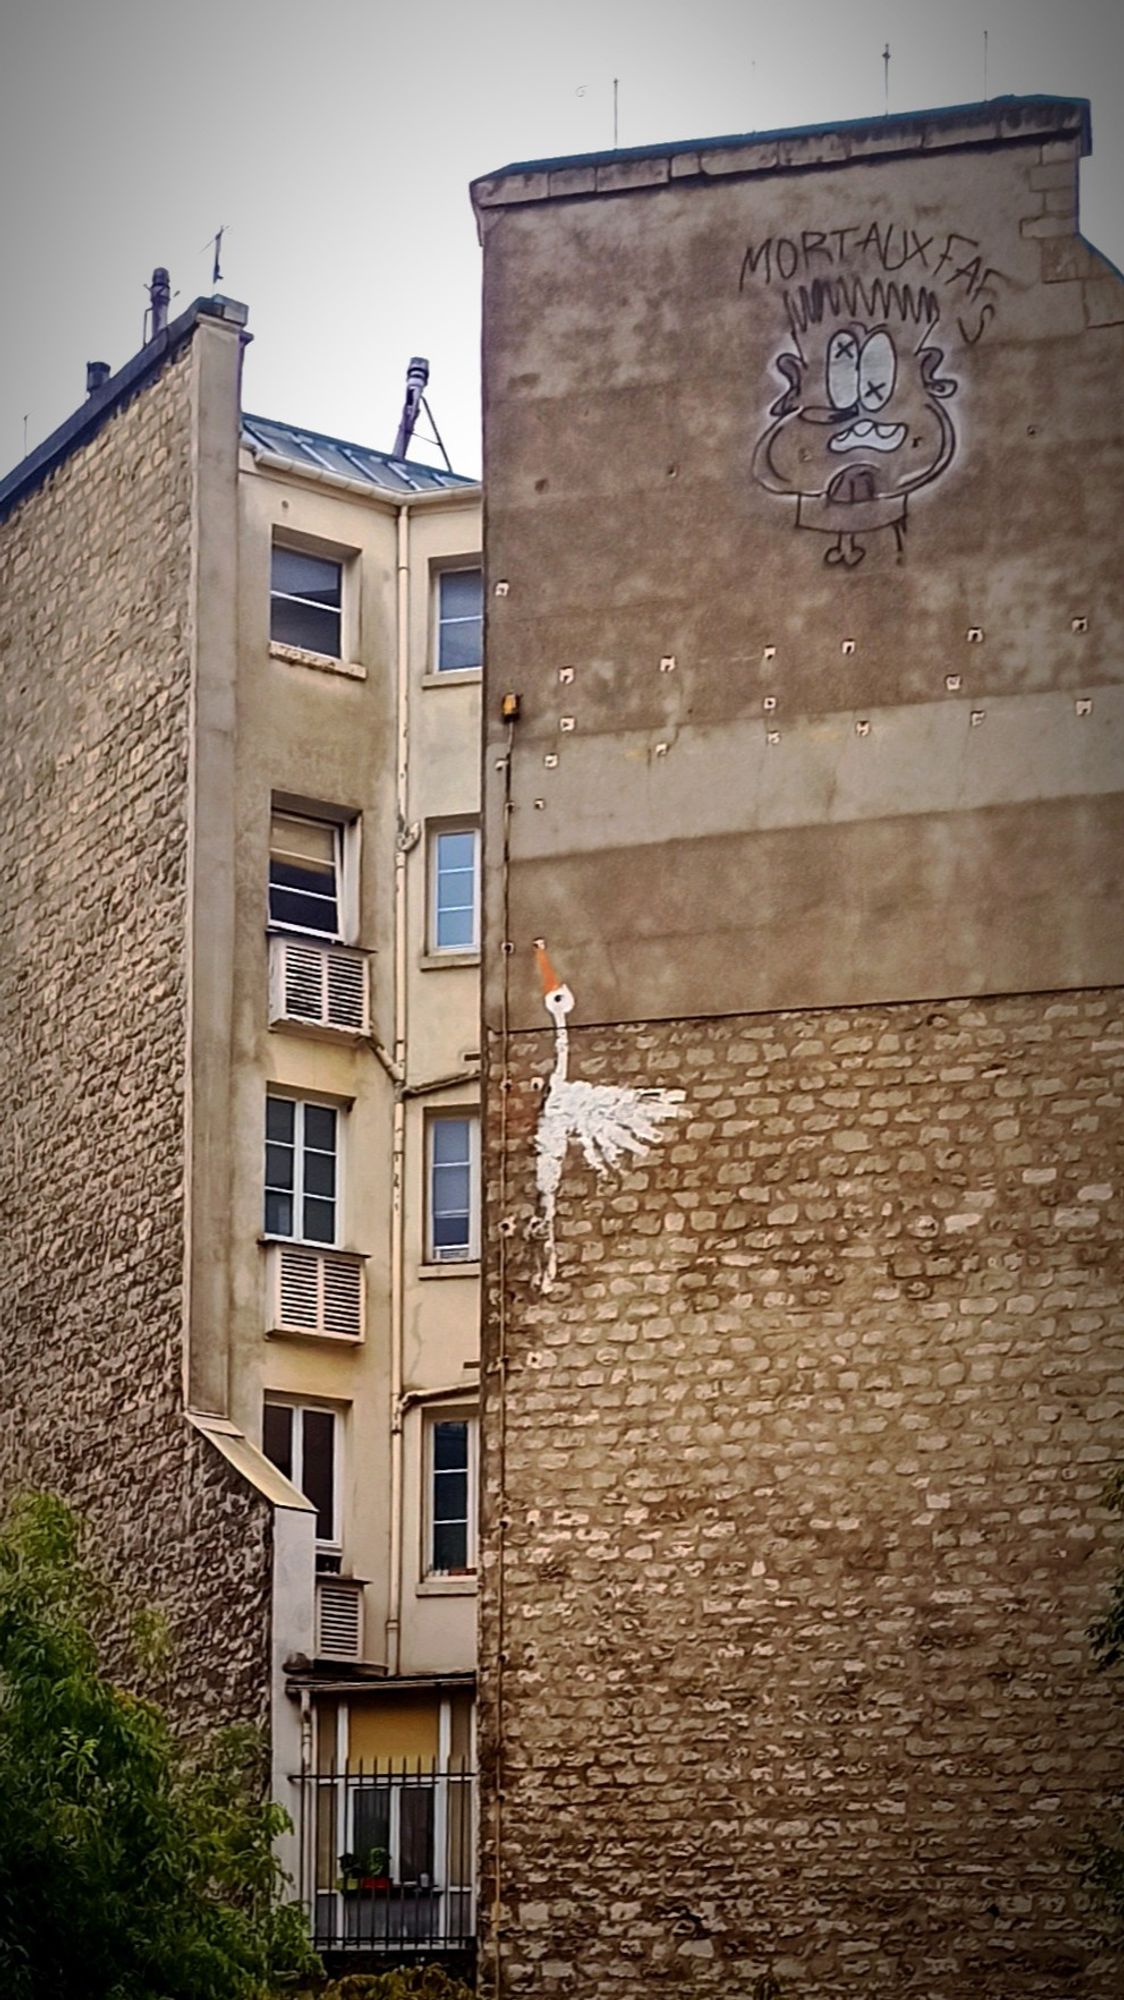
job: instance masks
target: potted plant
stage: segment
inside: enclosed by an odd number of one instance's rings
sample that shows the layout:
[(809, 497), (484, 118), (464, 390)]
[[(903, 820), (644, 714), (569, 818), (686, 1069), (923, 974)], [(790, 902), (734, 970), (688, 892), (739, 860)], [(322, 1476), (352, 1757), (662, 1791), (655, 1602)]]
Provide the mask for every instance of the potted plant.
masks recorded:
[(365, 1891), (385, 1890), (389, 1888), (389, 1854), (385, 1846), (373, 1846), (363, 1852), (347, 1851), (339, 1856), (339, 1875), (336, 1886), (344, 1895), (353, 1895)]

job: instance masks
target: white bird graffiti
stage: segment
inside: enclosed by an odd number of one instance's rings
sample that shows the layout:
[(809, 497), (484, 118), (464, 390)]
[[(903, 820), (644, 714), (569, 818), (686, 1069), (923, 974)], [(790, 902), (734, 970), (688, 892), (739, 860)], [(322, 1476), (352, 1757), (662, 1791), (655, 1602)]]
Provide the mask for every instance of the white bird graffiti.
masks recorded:
[(545, 1239), (546, 1253), (540, 1282), (543, 1292), (550, 1290), (558, 1273), (555, 1228), (556, 1199), (570, 1138), (577, 1140), (587, 1163), (601, 1176), (628, 1154), (639, 1158), (665, 1136), (659, 1127), (677, 1116), (685, 1094), (679, 1090), (593, 1084), (568, 1078), (569, 1040), (566, 1018), (576, 1004), (570, 987), (558, 979), (542, 943), (535, 944), (543, 987), (545, 1007), (555, 1026), (555, 1059), (543, 1103), (536, 1135), (536, 1179), (541, 1211), (536, 1230)]

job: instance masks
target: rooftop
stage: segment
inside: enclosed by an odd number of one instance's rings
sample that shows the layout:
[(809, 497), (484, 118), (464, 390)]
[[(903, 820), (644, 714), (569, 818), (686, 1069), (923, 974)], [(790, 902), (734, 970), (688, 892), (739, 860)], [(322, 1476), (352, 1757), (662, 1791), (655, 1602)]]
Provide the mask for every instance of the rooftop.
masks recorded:
[(622, 192), (687, 178), (797, 170), (816, 166), (845, 164), (852, 159), (1067, 136), (1079, 140), (1083, 155), (1091, 150), (1089, 100), (1042, 95), (997, 97), (979, 102), (812, 125), (694, 139), (512, 163), (472, 182), (471, 193), (476, 210), (524, 202)]
[[(190, 340), (199, 320), (220, 320), (241, 329), (246, 325), (247, 309), (242, 303), (217, 295), (198, 299), (143, 346), (120, 369), (95, 388), (68, 418), (0, 479), (0, 521), (78, 448), (94, 435), (116, 410)], [(251, 453), (274, 459), (317, 478), (361, 483), (389, 496), (405, 497), (440, 491), (473, 490), (480, 481), (411, 461), (397, 459), (387, 453), (283, 422), (242, 414), (242, 439)]]
[(399, 496), (442, 490), (472, 489), (479, 481), (439, 468), (396, 458), (388, 453), (285, 422), (242, 413), (242, 440), (251, 453), (279, 459), (295, 468), (365, 483), (380, 491)]

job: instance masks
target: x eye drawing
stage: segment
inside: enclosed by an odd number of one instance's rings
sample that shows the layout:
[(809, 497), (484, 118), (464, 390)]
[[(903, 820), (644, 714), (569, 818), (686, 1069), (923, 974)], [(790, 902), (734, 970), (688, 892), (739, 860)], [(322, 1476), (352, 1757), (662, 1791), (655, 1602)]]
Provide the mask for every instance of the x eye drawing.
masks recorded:
[(897, 361), (895, 349), (890, 337), (885, 331), (876, 331), (864, 343), (858, 362), (858, 399), (863, 409), (868, 411), (882, 409), (891, 398), (896, 383)]
[(841, 411), (854, 409), (859, 399), (859, 344), (855, 334), (840, 329), (832, 337), (828, 347), (827, 366), (827, 390), (829, 401), (833, 408)]

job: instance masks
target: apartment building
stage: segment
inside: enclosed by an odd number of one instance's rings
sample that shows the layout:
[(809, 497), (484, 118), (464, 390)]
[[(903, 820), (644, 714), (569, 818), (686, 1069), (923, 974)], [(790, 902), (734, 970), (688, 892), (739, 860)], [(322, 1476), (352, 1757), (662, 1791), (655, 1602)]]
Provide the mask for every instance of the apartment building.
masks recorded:
[(0, 485), (6, 763), (2, 839), (15, 895), (3, 972), (11, 1233), (2, 1485), (53, 1485), (84, 1508), (114, 1574), (168, 1610), (177, 1644), (173, 1694), (185, 1722), (256, 1720), (270, 1735), (274, 1790), (295, 1823), (285, 1854), (322, 1945), (408, 1955), (472, 1946), (479, 1199), (479, 760), (482, 623), (480, 487), (471, 480), (242, 412), (243, 307), (212, 297), (163, 326), (118, 374), (92, 366), (87, 402)]
[(473, 186), (484, 258), (488, 611), (485, 788), (486, 1277), (482, 1637), (482, 1987), (491, 1995), (753, 1995), (1108, 2000), (1121, 1981), (1078, 1891), (1074, 1852), (1123, 1777), (1112, 1689), (1092, 1671), (1087, 1638), (1120, 1557), (1103, 1493), (1121, 1450), (1121, 747), (1124, 283), (1078, 232), (1078, 166), (1091, 141), (1086, 104), (1030, 97), (854, 123), (512, 165)]

